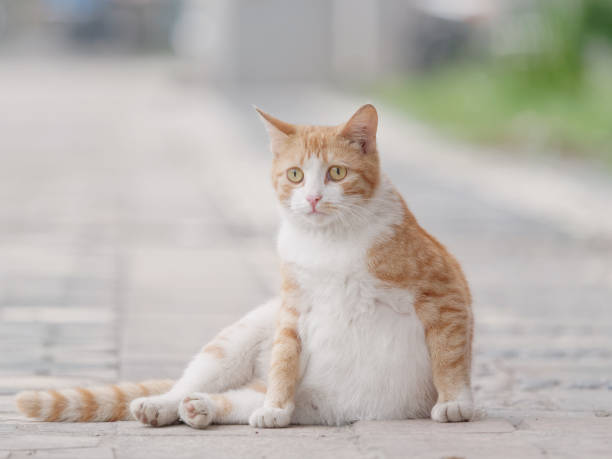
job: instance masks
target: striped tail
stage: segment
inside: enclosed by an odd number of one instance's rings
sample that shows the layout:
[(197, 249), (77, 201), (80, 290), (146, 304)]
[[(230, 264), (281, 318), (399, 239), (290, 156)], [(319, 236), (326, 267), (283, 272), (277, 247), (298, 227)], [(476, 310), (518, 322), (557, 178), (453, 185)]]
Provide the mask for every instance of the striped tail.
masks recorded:
[(129, 404), (133, 399), (144, 396), (163, 394), (171, 388), (174, 382), (170, 380), (151, 380), (138, 383), (124, 383), (113, 385), (88, 388), (78, 388), (58, 390), (38, 391), (24, 391), (17, 394), (16, 399), (17, 408), (28, 417), (46, 421), (83, 422), (96, 422), (126, 420), (133, 419), (129, 410)]

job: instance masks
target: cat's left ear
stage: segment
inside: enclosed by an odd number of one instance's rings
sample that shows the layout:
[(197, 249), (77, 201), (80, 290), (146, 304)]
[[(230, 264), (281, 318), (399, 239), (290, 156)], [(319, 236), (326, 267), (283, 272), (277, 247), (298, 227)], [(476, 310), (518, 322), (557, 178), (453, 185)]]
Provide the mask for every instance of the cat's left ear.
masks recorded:
[(295, 126), (280, 120), (264, 112), (258, 108), (254, 107), (263, 121), (269, 134), (271, 149), (273, 153), (277, 153), (281, 145), (286, 142), (291, 135), (295, 134), (297, 130)]
[(358, 109), (346, 124), (342, 128), (340, 135), (360, 145), (364, 153), (368, 153), (375, 151), (376, 143), (376, 136), (378, 120), (377, 112), (374, 106), (370, 104), (366, 104)]

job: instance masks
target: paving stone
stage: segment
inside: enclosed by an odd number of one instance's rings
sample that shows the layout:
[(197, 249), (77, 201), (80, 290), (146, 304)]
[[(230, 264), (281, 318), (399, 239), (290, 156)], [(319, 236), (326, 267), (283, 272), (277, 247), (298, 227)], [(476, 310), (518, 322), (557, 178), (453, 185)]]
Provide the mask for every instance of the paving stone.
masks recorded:
[(163, 360), (157, 357), (145, 356), (141, 358), (134, 356), (122, 360), (122, 366), (120, 370), (121, 380), (130, 381), (141, 381), (149, 379), (178, 379), (183, 372), (186, 364), (192, 356), (192, 353), (187, 353), (183, 356), (179, 355), (175, 355), (171, 358)]
[(19, 435), (8, 437), (0, 437), (0, 450), (8, 449), (11, 450), (30, 450), (47, 449), (70, 448), (80, 448), (97, 446), (100, 442), (100, 438), (94, 437), (90, 435), (74, 436), (76, 435), (59, 435), (27, 434), (25, 435)]
[(365, 435), (369, 434), (394, 436), (397, 435), (417, 435), (423, 433), (442, 434), (472, 434), (495, 433), (506, 433), (513, 432), (515, 429), (512, 424), (503, 419), (496, 419), (491, 418), (472, 422), (460, 423), (437, 423), (428, 419), (409, 420), (401, 421), (360, 421), (353, 424), (354, 432), (358, 435)]
[(95, 323), (106, 322), (110, 322), (114, 320), (114, 314), (112, 310), (108, 308), (96, 308), (74, 307), (70, 308), (62, 307), (35, 307), (31, 306), (27, 307), (14, 307), (4, 306), (0, 311), (0, 319), (9, 322), (39, 322), (66, 323), (86, 323), (91, 322)]
[(574, 382), (569, 385), (569, 389), (599, 389), (605, 387), (607, 387), (609, 383), (608, 380), (596, 379), (588, 379)]
[(134, 314), (126, 317), (126, 324), (132, 331), (125, 336), (122, 345), (122, 358), (128, 361), (132, 361), (141, 356), (152, 361), (168, 355), (180, 356), (183, 365), (223, 328), (231, 324), (240, 318), (242, 314), (216, 314), (194, 313), (185, 314), (178, 312), (174, 314), (161, 314), (151, 313), (144, 316)]
[(560, 384), (560, 382), (558, 379), (554, 379), (542, 379), (536, 380), (526, 381), (521, 384), (521, 389), (529, 391), (540, 390), (549, 388), (554, 387)]
[(31, 458), (36, 459), (114, 459), (112, 448), (100, 447), (94, 448), (65, 448), (50, 450), (44, 450), (21, 452), (17, 451), (11, 455), (11, 459)]
[(542, 458), (541, 449), (512, 434), (467, 435), (429, 432), (421, 432), (417, 435), (408, 434), (389, 437), (373, 433), (366, 435), (360, 435), (356, 440), (360, 450), (366, 457), (397, 458), (480, 458), (485, 459), (494, 457), (515, 458)]
[(0, 395), (0, 413), (14, 410), (15, 406), (14, 396), (10, 395)]
[(545, 394), (547, 398), (555, 403), (561, 410), (579, 412), (590, 413), (597, 409), (612, 410), (612, 392), (603, 390), (554, 390)]
[(259, 438), (270, 437), (279, 437), (283, 438), (288, 437), (331, 438), (349, 438), (354, 434), (348, 426), (339, 427), (317, 426), (293, 426), (283, 429), (256, 429), (247, 425), (212, 425), (205, 429), (201, 430), (191, 428), (185, 425), (176, 425), (159, 428), (152, 428), (135, 421), (125, 421), (117, 424), (117, 434), (129, 436), (145, 436), (162, 437), (167, 436), (171, 437), (184, 436), (243, 437), (251, 437), (255, 436)]
[(83, 435), (88, 435), (96, 437), (114, 433), (117, 429), (117, 423), (101, 422), (87, 423), (73, 422), (57, 422), (51, 423), (36, 421), (24, 422), (19, 423), (19, 433), (36, 433), (38, 434), (49, 433)]
[(232, 437), (234, 436), (222, 437), (210, 435), (205, 430), (199, 435), (180, 437), (180, 443), (169, 442), (163, 437), (140, 437), (134, 436), (117, 438), (112, 443), (117, 459), (151, 459), (172, 457), (178, 459), (204, 456), (208, 458), (237, 457), (270, 458), (300, 458), (304, 457), (331, 458), (353, 458), (362, 456), (353, 439), (349, 438), (319, 437), (315, 439), (308, 437), (282, 436), (262, 436), (255, 434), (248, 436)]
[(519, 439), (525, 443), (537, 447), (541, 453), (541, 457), (570, 458), (605, 458), (609, 457), (609, 452), (612, 448), (612, 440), (609, 435), (589, 435), (583, 433), (579, 435), (555, 433), (549, 432), (537, 432), (521, 431), (516, 434)]
[(185, 300), (191, 299), (201, 302), (202, 307), (212, 311), (225, 312), (233, 311), (243, 313), (255, 307), (266, 299), (257, 280), (253, 275), (242, 254), (243, 248), (235, 247), (224, 250), (209, 249), (204, 251), (184, 250), (135, 250), (131, 255), (132, 261), (129, 276), (130, 281), (127, 300), (130, 304), (130, 310), (137, 312), (147, 308), (149, 303), (176, 305)]
[(32, 390), (55, 389), (67, 387), (85, 386), (89, 385), (100, 384), (93, 377), (85, 378), (56, 377), (40, 376), (28, 376), (30, 377), (8, 378), (0, 378), (0, 392), (5, 391), (4, 394), (10, 391), (14, 391), (18, 388), (21, 390)]
[(547, 417), (542, 416), (538, 417), (529, 417), (525, 418), (518, 428), (521, 430), (527, 430), (549, 434), (576, 435), (599, 436), (609, 436), (612, 429), (612, 418), (592, 416), (588, 417)]

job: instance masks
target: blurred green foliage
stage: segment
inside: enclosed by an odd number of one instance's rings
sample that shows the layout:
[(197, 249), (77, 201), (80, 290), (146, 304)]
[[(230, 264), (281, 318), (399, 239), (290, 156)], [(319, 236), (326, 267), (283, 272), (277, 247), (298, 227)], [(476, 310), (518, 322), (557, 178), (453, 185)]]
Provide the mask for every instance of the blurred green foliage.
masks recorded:
[(542, 0), (534, 3), (530, 12), (531, 23), (517, 37), (516, 52), (493, 55), (483, 60), (465, 59), (421, 75), (414, 75), (383, 85), (382, 95), (405, 108), (423, 120), (439, 126), (454, 135), (469, 140), (499, 144), (531, 146), (538, 150), (554, 150), (576, 154), (599, 155), (612, 165), (612, 0)]

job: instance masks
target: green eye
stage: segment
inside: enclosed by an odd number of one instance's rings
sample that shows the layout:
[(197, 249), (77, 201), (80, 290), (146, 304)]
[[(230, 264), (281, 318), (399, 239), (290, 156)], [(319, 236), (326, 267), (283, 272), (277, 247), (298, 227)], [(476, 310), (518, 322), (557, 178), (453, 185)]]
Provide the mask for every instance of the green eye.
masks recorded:
[(331, 166), (328, 171), (329, 176), (332, 180), (337, 181), (339, 181), (346, 177), (347, 173), (347, 169), (342, 166), (338, 166), (334, 165), (336, 166)]
[(296, 184), (301, 182), (302, 181), (304, 176), (303, 172), (300, 168), (294, 167), (287, 170), (287, 177), (291, 182), (296, 183)]

